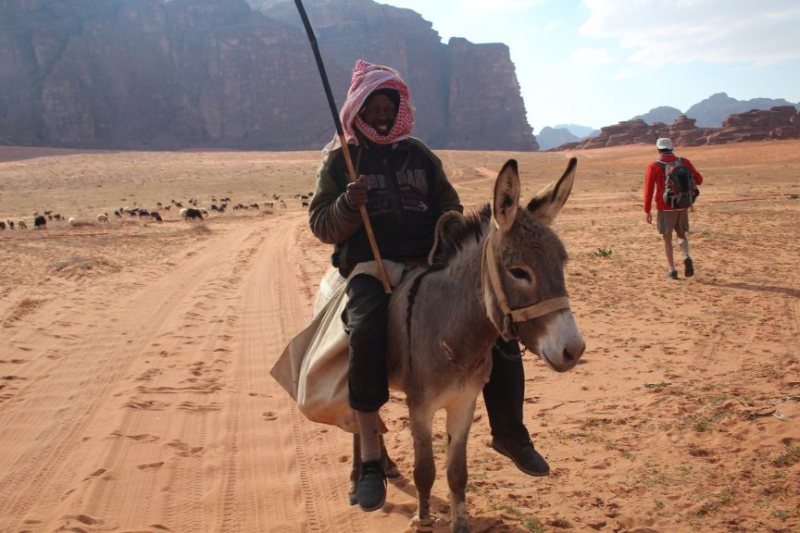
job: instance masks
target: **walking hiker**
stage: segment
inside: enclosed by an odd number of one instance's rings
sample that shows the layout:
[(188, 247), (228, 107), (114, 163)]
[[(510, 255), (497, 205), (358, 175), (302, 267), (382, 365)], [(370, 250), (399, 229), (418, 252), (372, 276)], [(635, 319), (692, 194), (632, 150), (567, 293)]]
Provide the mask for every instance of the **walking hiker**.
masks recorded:
[[(335, 245), (331, 263), (347, 278), (360, 263), (372, 261), (373, 256), (358, 208), (365, 206), (383, 259), (406, 264), (423, 266), (433, 245), (436, 222), (441, 215), (452, 210), (464, 212), (458, 195), (446, 177), (440, 159), (421, 141), (410, 136), (414, 126), (414, 111), (407, 86), (395, 69), (358, 60), (355, 66), (346, 100), (339, 114), (358, 178), (350, 183), (338, 136), (323, 151), (323, 162), (318, 172), (316, 189), (309, 207), (310, 228), (321, 242)], [(382, 507), (386, 495), (385, 474), (381, 460), (379, 409), (388, 401), (388, 383), (385, 357), (389, 298), (380, 280), (368, 274), (357, 274), (348, 279), (346, 312), (349, 335), (349, 400), (358, 421), (362, 465), (356, 491), (357, 501), (364, 511), (373, 511)], [(547, 475), (549, 467), (533, 446), (522, 420), (524, 377), (518, 344), (499, 341), (493, 349), (493, 371), (484, 391), (495, 449), (510, 458), (523, 471), (532, 475)]]
[(660, 157), (648, 165), (646, 173), (644, 192), (644, 208), (647, 223), (652, 223), (652, 199), (655, 192), (657, 215), (657, 228), (663, 239), (668, 268), (667, 276), (673, 279), (678, 279), (678, 272), (675, 266), (672, 239), (673, 229), (678, 237), (678, 243), (684, 255), (684, 276), (688, 278), (694, 275), (694, 266), (690, 255), (688, 234), (689, 230), (689, 217), (688, 212), (699, 192), (696, 186), (703, 184), (703, 177), (687, 158), (674, 156), (672, 140), (666, 137), (657, 139), (656, 146)]

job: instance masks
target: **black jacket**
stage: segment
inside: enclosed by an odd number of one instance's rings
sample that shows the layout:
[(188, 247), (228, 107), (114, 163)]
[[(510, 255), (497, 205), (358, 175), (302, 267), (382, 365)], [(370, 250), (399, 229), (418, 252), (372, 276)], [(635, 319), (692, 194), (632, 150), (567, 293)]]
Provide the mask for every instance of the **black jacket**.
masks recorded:
[[(411, 138), (389, 145), (363, 144), (349, 147), (357, 175), (366, 175), (369, 186), (367, 209), (381, 257), (393, 261), (424, 261), (433, 243), (435, 224), (441, 214), (451, 210), (464, 211), (457, 194), (444, 173), (441, 161), (419, 140)], [(318, 171), (316, 191), (309, 207), (310, 227), (315, 236), (325, 243), (336, 244), (332, 263), (346, 276), (358, 263), (374, 259), (359, 211), (348, 203), (345, 195), (348, 174), (343, 154), (340, 148), (329, 154)]]

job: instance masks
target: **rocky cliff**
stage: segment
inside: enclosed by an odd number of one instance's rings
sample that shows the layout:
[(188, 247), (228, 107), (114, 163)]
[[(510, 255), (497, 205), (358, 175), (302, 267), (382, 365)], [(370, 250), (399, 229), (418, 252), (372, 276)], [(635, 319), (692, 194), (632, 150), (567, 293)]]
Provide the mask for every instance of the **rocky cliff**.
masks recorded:
[[(253, 0), (253, 7), (241, 0), (0, 0), (0, 101), (0, 143), (87, 148), (174, 149), (188, 147), (218, 147), (275, 150), (320, 148), (333, 134), (333, 124), (311, 50), (292, 1)], [(444, 45), (429, 23), (412, 11), (381, 5), (369, 0), (307, 0), (306, 7), (316, 32), (334, 94), (340, 105), (348, 87), (350, 71), (357, 58), (394, 65), (408, 80), (418, 112), (416, 134), (435, 148), (533, 150), (538, 148), (527, 121), (513, 65), (505, 45), (476, 45), (460, 39)]]
[(602, 148), (630, 144), (654, 144), (658, 137), (670, 137), (676, 146), (696, 146), (775, 139), (800, 139), (800, 114), (793, 105), (774, 107), (768, 110), (753, 110), (729, 116), (719, 128), (700, 128), (696, 126), (696, 119), (689, 118), (684, 115), (679, 116), (672, 125), (658, 122), (649, 125), (640, 119), (620, 122), (616, 125), (602, 128), (600, 135), (581, 141), (561, 145), (553, 150)]

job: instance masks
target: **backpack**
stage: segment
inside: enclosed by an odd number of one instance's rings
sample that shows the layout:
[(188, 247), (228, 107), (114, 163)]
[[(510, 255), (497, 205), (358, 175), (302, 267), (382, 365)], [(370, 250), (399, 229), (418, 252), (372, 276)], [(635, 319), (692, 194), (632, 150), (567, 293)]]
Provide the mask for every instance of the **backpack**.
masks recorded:
[(665, 162), (658, 160), (656, 162), (663, 166), (665, 175), (665, 187), (663, 195), (663, 200), (666, 205), (673, 209), (682, 209), (691, 207), (699, 194), (699, 190), (696, 184), (694, 176), (690, 168), (684, 164), (683, 159), (679, 157), (674, 162)]

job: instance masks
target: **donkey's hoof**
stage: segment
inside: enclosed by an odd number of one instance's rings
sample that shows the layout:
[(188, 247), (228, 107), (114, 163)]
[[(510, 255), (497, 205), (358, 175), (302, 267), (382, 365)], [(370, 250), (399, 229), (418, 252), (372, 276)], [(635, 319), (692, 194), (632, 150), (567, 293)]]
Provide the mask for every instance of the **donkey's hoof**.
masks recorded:
[(452, 525), (452, 533), (470, 533), (470, 528), (467, 521), (461, 522), (454, 522)]
[(415, 528), (415, 533), (431, 533), (434, 531), (434, 527), (444, 525), (446, 522), (442, 518), (435, 516), (431, 516), (422, 520), (417, 514), (411, 519), (410, 525)]

